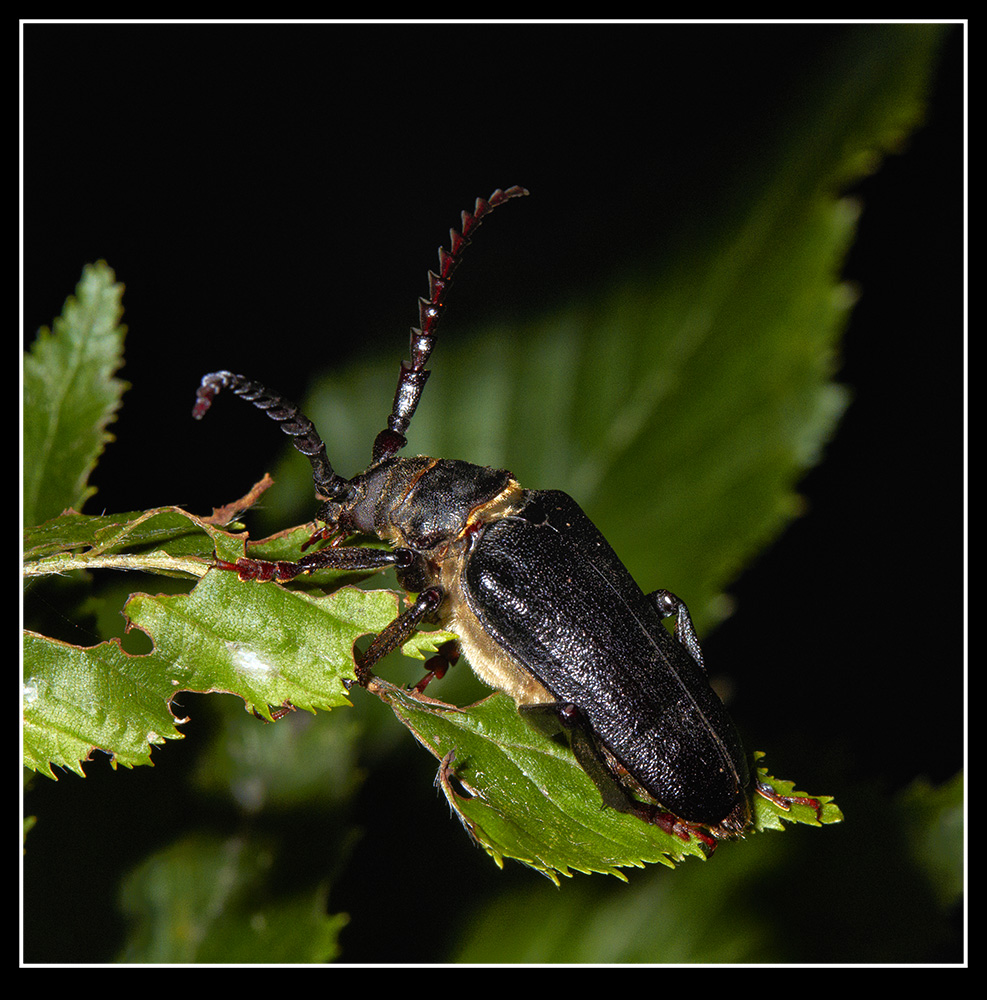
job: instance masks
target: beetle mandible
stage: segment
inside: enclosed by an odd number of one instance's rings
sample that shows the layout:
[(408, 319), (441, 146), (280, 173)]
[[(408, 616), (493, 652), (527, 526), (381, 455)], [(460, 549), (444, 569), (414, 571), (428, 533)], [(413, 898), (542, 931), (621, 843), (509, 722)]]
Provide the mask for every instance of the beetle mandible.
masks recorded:
[[(545, 732), (566, 733), (579, 763), (597, 785), (605, 803), (687, 838), (691, 830), (712, 847), (713, 839), (740, 836), (750, 823), (751, 769), (735, 725), (708, 682), (700, 647), (685, 603), (665, 589), (645, 595), (606, 540), (573, 499), (560, 491), (525, 490), (509, 472), (456, 460), (398, 456), (429, 373), (425, 367), (433, 349), (447, 289), (474, 232), (496, 207), (529, 193), (517, 185), (476, 200), (473, 212), (462, 212), (460, 231), (450, 230), (450, 250), (439, 249), (439, 272), (429, 271), (429, 297), (419, 299), (419, 326), (411, 330), (411, 360), (402, 362), (390, 418), (374, 442), (370, 466), (349, 480), (334, 471), (316, 427), (291, 403), (259, 383), (224, 370), (203, 376), (192, 416), (201, 419), (220, 390), (228, 389), (267, 413), (311, 463), (322, 525), (309, 540), (333, 542), (293, 562), (250, 559), (214, 563), (218, 568), (237, 571), (241, 579), (284, 582), (316, 569), (371, 570), (394, 565), (399, 583), (415, 600), (369, 646), (357, 662), (356, 679), (366, 686), (379, 659), (404, 644), (423, 622), (434, 623), (454, 633), (474, 670), (485, 683), (508, 693), (528, 720)], [(429, 671), (417, 690), (455, 661), (459, 650), (448, 645), (426, 665)], [(392, 546), (389, 550), (339, 546), (341, 539), (358, 534), (375, 535)], [(754, 789), (782, 806), (815, 800), (787, 799), (755, 780)], [(662, 622), (675, 617), (674, 638)]]

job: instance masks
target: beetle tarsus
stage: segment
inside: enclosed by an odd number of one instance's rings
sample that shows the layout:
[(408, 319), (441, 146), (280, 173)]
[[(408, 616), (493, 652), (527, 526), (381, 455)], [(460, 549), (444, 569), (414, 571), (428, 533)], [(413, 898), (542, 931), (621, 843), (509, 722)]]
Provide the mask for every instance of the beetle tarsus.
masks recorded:
[(276, 722), (296, 711), (295, 706), (286, 698), (279, 707), (268, 705), (271, 717), (270, 720), (265, 719), (263, 715), (255, 709), (251, 711), (255, 717), (265, 722), (271, 721)]
[(709, 834), (701, 825), (683, 821), (659, 806), (638, 802), (634, 814), (649, 824), (657, 826), (670, 835), (675, 836), (687, 843), (694, 837), (709, 849), (710, 854), (716, 849), (717, 839)]
[(426, 672), (422, 679), (411, 689), (415, 693), (421, 695), (433, 679), (442, 679), (450, 667), (454, 666), (458, 661), (461, 655), (459, 643), (454, 639), (439, 646), (435, 655), (429, 658), (425, 663)]

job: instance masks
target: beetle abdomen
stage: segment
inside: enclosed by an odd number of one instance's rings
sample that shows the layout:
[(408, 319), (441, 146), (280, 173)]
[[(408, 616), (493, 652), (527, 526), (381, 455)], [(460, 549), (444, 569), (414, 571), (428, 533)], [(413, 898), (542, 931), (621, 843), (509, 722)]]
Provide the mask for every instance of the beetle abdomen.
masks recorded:
[(745, 755), (734, 724), (690, 653), (668, 633), (658, 613), (596, 527), (570, 497), (558, 491), (528, 491), (522, 512), (487, 523), (468, 557), (463, 590), (472, 610), (491, 636), (563, 704), (574, 704), (586, 721), (587, 730), (657, 802), (683, 820), (714, 825), (728, 817), (744, 793), (749, 778)]

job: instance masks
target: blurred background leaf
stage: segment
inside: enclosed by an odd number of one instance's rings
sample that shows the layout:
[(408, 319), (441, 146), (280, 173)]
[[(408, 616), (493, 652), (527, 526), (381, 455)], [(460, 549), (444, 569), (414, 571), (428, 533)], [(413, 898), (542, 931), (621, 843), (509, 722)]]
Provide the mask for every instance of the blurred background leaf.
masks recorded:
[(329, 961), (338, 955), (338, 933), (347, 922), (344, 915), (326, 916), (325, 890), (317, 886), (296, 898), (268, 897), (274, 857), (271, 851), (242, 839), (189, 838), (152, 857), (129, 876), (122, 889), (121, 904), (133, 921), (133, 933), (119, 961), (150, 963), (308, 963)]

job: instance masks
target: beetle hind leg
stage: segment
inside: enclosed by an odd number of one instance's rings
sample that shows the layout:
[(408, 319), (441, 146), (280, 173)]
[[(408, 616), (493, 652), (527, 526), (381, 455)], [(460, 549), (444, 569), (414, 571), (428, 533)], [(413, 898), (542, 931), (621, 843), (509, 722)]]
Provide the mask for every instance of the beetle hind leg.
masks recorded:
[(686, 605), (678, 596), (667, 590), (661, 589), (655, 591), (648, 595), (648, 599), (653, 603), (656, 609), (663, 619), (674, 615), (676, 619), (674, 634), (676, 639), (683, 645), (705, 674), (706, 670), (703, 656), (691, 617)]
[(792, 805), (802, 805), (814, 809), (817, 820), (821, 817), (822, 805), (818, 799), (804, 796), (786, 796), (779, 793), (770, 786), (760, 781), (756, 781), (755, 786), (756, 792), (766, 799), (785, 811), (789, 811)]
[(630, 776), (617, 770), (618, 766), (598, 745), (579, 722), (583, 715), (575, 705), (558, 702), (544, 704), (519, 705), (519, 713), (535, 728), (548, 735), (565, 734), (579, 766), (591, 779), (600, 793), (603, 805), (619, 812), (632, 815), (646, 823), (656, 826), (687, 843), (694, 836), (708, 848), (710, 853), (715, 849), (716, 840), (697, 824), (683, 821), (657, 804), (642, 801), (634, 795), (629, 787)]

